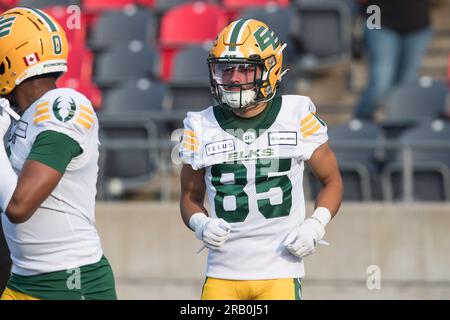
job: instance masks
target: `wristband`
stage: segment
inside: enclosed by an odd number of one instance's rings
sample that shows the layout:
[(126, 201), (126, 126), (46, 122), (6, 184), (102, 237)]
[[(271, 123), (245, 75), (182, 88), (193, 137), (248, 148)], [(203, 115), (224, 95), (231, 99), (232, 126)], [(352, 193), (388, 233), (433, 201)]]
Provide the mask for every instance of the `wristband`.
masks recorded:
[(323, 207), (317, 207), (314, 212), (311, 218), (316, 220), (324, 227), (326, 226), (331, 219), (331, 214), (329, 210), (327, 208)]
[(197, 212), (192, 215), (189, 220), (189, 226), (191, 230), (195, 232), (197, 239), (201, 240), (203, 236), (203, 227), (207, 222), (207, 221), (211, 219), (202, 212)]

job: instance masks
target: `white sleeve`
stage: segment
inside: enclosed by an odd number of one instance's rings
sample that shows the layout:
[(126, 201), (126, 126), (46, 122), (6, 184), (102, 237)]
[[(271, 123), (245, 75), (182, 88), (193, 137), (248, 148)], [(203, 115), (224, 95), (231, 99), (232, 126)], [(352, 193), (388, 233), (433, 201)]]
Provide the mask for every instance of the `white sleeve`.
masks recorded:
[(58, 132), (67, 135), (78, 143), (84, 151), (88, 146), (86, 146), (87, 141), (86, 137), (89, 135), (91, 130), (99, 124), (94, 110), (89, 100), (77, 92), (73, 91), (72, 92), (60, 95), (55, 95), (36, 103), (33, 118), (33, 123), (36, 128), (36, 137), (39, 133), (50, 130)]
[(183, 163), (190, 165), (195, 170), (201, 169), (200, 162), (201, 157), (200, 154), (200, 133), (196, 127), (191, 112), (188, 112), (187, 117), (183, 120), (184, 127), (183, 134), (180, 145), (179, 152), (180, 157)]
[(308, 97), (303, 105), (301, 107), (300, 134), (301, 160), (309, 160), (313, 153), (317, 148), (328, 140), (327, 127), (324, 121), (319, 118), (316, 114), (316, 109), (312, 101)]

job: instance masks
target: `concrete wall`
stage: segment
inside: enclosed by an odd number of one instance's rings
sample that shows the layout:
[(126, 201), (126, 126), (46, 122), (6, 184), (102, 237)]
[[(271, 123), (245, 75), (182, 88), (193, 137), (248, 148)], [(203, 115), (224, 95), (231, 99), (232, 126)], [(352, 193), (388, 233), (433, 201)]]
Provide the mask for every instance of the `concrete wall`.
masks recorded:
[[(450, 298), (450, 205), (434, 204), (425, 205), (421, 204), (401, 205), (371, 204), (364, 205), (345, 203), (336, 218), (329, 224), (325, 238), (330, 242), (330, 246), (320, 246), (315, 254), (306, 259), (306, 277), (304, 281), (304, 298), (309, 299), (433, 299)], [(123, 299), (198, 299), (204, 279), (203, 275), (207, 254), (205, 250), (197, 256), (196, 252), (201, 244), (181, 221), (177, 203), (100, 203), (97, 210), (97, 223), (106, 255), (111, 262), (116, 276), (119, 296)], [(368, 290), (366, 283), (368, 277), (367, 268), (372, 265), (379, 267), (381, 272), (381, 290)], [(312, 204), (308, 204), (309, 213), (312, 209)]]

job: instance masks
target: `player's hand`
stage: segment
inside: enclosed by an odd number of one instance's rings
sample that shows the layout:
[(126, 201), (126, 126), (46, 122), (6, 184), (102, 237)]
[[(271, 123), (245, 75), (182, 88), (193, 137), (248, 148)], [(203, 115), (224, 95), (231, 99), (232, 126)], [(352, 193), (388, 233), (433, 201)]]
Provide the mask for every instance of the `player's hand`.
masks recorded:
[(298, 257), (302, 258), (312, 254), (315, 252), (315, 248), (319, 240), (321, 240), (325, 234), (325, 229), (323, 225), (317, 220), (312, 218), (307, 218), (300, 226), (289, 233), (286, 239), (283, 243), (290, 253)]
[(189, 224), (192, 229), (195, 232), (197, 239), (202, 240), (205, 246), (211, 249), (218, 249), (228, 239), (230, 235), (231, 227), (229, 223), (222, 219), (215, 219), (208, 217), (203, 213), (195, 213), (190, 219)]
[(3, 140), (4, 135), (5, 135), (9, 128), (11, 123), (11, 118), (9, 114), (5, 111), (4, 112), (3, 108), (11, 106), (10, 105), (8, 100), (4, 98), (0, 98), (0, 140)]

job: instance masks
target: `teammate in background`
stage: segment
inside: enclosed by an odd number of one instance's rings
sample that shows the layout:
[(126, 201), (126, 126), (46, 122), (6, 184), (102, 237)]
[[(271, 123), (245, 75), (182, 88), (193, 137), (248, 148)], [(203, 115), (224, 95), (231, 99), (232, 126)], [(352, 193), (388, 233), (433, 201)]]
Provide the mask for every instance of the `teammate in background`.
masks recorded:
[[(31, 8), (13, 8), (0, 15), (0, 133), (0, 206), (3, 229), (13, 263), (11, 276), (1, 298), (5, 300), (18, 299), (32, 300), (37, 299), (116, 299), (114, 277), (109, 263), (103, 255), (100, 239), (95, 226), (95, 202), (98, 165), (98, 122), (90, 101), (81, 94), (71, 89), (58, 89), (55, 84), (58, 77), (67, 70), (68, 43), (64, 32), (54, 19), (42, 11)], [(13, 121), (6, 149), (3, 143), (3, 138), (11, 123), (10, 117), (5, 111), (11, 104), (21, 116), (20, 121)]]
[[(315, 107), (308, 97), (297, 95), (276, 96), (276, 90), (282, 78), (282, 59), (284, 46), (265, 23), (251, 19), (247, 20), (241, 19), (231, 23), (218, 36), (208, 56), (212, 93), (219, 104), (198, 112), (189, 112), (184, 122), (184, 133), (180, 149), (180, 156), (184, 164), (181, 173), (181, 196), (180, 207), (183, 220), (209, 250), (205, 281), (201, 299), (301, 299), (301, 279), (304, 275), (303, 258), (313, 253), (317, 244), (325, 235), (325, 226), (337, 212), (342, 201), (343, 187), (336, 159), (327, 142), (327, 127), (315, 114)], [(323, 187), (316, 200), (314, 214), (305, 220), (305, 206), (302, 184), (305, 161), (320, 180)], [(208, 214), (204, 205), (205, 192), (207, 192), (211, 210)]]

